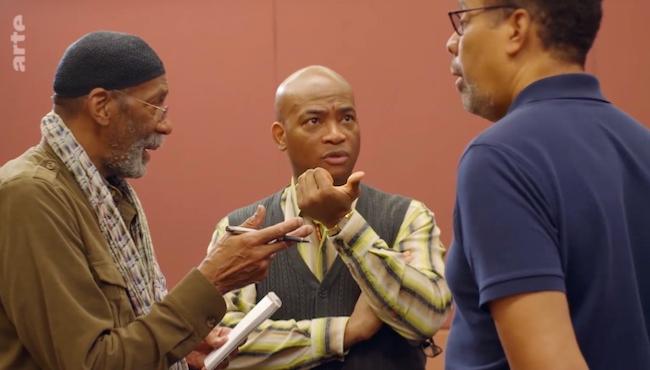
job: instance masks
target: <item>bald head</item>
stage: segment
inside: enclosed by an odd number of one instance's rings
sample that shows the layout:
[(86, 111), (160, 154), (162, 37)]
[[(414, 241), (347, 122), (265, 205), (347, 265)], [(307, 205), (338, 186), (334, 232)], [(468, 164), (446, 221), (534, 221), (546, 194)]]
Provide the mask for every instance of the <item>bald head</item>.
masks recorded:
[(353, 169), (360, 151), (360, 132), (354, 98), (351, 86), (342, 76), (330, 69), (322, 66), (309, 66), (294, 73), (281, 83), (277, 90), (275, 104), (277, 120), (272, 124), (272, 135), (279, 149), (286, 152), (292, 165), (294, 176), (298, 177), (306, 170), (320, 167), (328, 171), (337, 185), (345, 184)]
[(276, 91), (275, 104), (276, 119), (281, 122), (284, 120), (288, 112), (308, 96), (318, 93), (329, 94), (348, 94), (352, 96), (352, 89), (350, 85), (341, 75), (329, 68), (317, 65), (306, 67), (295, 72), (285, 79), (278, 87)]

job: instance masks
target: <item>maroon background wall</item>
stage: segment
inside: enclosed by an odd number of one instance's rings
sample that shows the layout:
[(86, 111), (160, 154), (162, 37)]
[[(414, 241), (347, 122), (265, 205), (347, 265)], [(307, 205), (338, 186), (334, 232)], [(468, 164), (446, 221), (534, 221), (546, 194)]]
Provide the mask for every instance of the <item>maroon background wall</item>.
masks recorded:
[[(86, 32), (103, 28), (139, 34), (153, 46), (165, 61), (171, 88), (170, 113), (176, 127), (161, 151), (155, 152), (146, 177), (134, 182), (146, 208), (160, 263), (171, 286), (202, 259), (215, 222), (233, 208), (253, 201), (285, 185), (291, 173), (285, 157), (271, 142), (270, 125), (273, 119), (273, 97), (276, 85), (296, 69), (311, 64), (324, 64), (343, 74), (355, 88), (362, 131), (362, 153), (357, 168), (367, 171), (367, 183), (420, 199), (436, 212), (446, 245), (451, 241), (451, 222), (457, 160), (468, 141), (487, 126), (487, 122), (464, 113), (449, 73), (449, 56), (444, 47), (451, 30), (446, 12), (458, 6), (453, 0), (318, 0), (251, 0), (247, 1), (199, 0), (188, 2), (130, 1), (95, 2), (76, 0), (49, 2), (30, 0), (1, 0), (0, 9), (0, 61), (0, 165), (39, 141), (38, 121), (51, 107), (51, 82), (56, 65), (66, 46)], [(647, 23), (650, 4), (642, 0), (606, 0), (603, 26), (589, 61), (589, 71), (599, 76), (605, 93), (611, 100), (646, 124), (650, 124), (646, 87), (650, 81)], [(26, 72), (13, 71), (13, 20), (16, 15), (24, 16), (26, 40), (17, 44), (26, 50)]]

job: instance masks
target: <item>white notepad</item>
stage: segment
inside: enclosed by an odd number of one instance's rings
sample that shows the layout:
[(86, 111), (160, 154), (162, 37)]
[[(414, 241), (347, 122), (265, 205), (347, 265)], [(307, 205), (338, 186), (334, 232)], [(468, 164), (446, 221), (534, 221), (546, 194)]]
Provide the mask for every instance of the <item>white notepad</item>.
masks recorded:
[(229, 334), (227, 342), (221, 347), (211, 352), (205, 359), (205, 366), (207, 370), (212, 370), (216, 367), (246, 339), (250, 333), (276, 312), (281, 306), (281, 301), (277, 295), (273, 292), (269, 292), (263, 299), (256, 304), (232, 330)]

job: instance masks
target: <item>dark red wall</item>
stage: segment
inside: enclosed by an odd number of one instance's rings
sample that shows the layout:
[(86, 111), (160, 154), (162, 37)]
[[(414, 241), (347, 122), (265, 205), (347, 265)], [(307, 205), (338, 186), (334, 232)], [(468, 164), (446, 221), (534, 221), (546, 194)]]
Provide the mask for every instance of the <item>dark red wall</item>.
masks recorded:
[[(136, 1), (69, 1), (1, 0), (0, 9), (0, 65), (0, 164), (17, 155), (39, 140), (39, 120), (50, 108), (52, 74), (65, 47), (86, 32), (102, 29), (117, 30), (141, 35), (156, 49), (165, 61), (171, 88), (170, 113), (176, 127), (161, 151), (154, 153), (146, 178), (134, 181), (148, 214), (159, 260), (171, 286), (202, 259), (215, 222), (233, 208), (247, 204), (281, 187), (291, 177), (287, 161), (271, 142), (270, 125), (273, 119), (273, 98), (276, 85), (296, 69), (313, 63), (331, 67), (346, 77), (355, 88), (362, 131), (362, 153), (357, 167), (367, 172), (366, 182), (390, 191), (406, 194), (424, 201), (436, 213), (446, 245), (451, 241), (451, 222), (457, 161), (468, 141), (487, 126), (487, 122), (464, 113), (449, 73), (449, 57), (444, 46), (451, 30), (446, 12), (458, 6), (455, 1), (409, 0), (246, 0), (198, 0), (186, 2)], [(640, 0), (606, 0), (603, 26), (589, 61), (589, 70), (600, 77), (606, 96), (646, 124), (650, 124), (647, 87), (650, 81), (647, 16), (650, 12), (650, 3)], [(26, 40), (17, 45), (26, 50), (26, 72), (16, 72), (13, 67), (13, 20), (16, 15), (24, 16)]]

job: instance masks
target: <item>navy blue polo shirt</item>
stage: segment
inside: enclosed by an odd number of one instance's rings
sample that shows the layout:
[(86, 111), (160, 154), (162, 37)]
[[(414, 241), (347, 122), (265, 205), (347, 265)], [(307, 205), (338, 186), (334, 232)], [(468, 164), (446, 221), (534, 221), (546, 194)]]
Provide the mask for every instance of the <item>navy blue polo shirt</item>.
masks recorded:
[(459, 164), (456, 205), (454, 215), (454, 241), (447, 259), (447, 278), (457, 307), (446, 350), (446, 369), (509, 369), (508, 365), (487, 305), (490, 301), (520, 293), (540, 291), (563, 291), (567, 296), (572, 320), (580, 348), (591, 369), (616, 370), (650, 370), (650, 131), (603, 98), (596, 78), (586, 74), (565, 74), (539, 80), (522, 91), (503, 118), (485, 131), (468, 146)]

